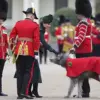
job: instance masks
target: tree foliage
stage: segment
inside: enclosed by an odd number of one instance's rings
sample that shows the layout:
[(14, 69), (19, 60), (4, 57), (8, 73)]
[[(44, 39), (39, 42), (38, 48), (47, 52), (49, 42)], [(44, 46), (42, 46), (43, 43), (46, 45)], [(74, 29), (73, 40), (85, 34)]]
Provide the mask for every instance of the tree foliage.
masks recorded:
[(100, 0), (96, 0), (96, 14), (99, 13), (100, 13)]

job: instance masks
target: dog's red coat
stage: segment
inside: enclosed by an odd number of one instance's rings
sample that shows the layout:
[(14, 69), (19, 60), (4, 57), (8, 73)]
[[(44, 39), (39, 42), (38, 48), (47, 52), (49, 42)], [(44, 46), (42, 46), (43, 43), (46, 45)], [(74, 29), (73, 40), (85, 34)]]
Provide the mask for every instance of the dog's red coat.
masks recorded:
[(90, 57), (86, 58), (79, 58), (73, 59), (69, 58), (65, 61), (68, 62), (66, 64), (67, 76), (70, 77), (76, 77), (83, 73), (83, 72), (88, 71), (92, 71), (98, 73), (96, 74), (100, 74), (100, 57)]

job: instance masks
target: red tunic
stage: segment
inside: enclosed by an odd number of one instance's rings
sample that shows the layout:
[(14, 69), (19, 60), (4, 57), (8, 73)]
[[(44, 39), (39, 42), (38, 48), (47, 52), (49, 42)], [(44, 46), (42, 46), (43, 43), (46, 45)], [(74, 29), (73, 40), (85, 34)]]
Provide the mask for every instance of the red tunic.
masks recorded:
[(67, 62), (66, 65), (67, 76), (70, 77), (76, 77), (83, 73), (84, 72), (88, 71), (97, 72), (95, 73), (100, 74), (100, 57), (89, 57), (87, 58), (79, 58), (73, 59), (69, 58), (65, 61)]
[[(37, 51), (39, 49), (40, 45), (40, 38), (39, 25), (31, 20), (29, 19), (24, 19), (26, 20), (22, 20), (16, 23), (16, 24), (12, 30), (12, 32), (10, 34), (10, 40), (14, 40), (17, 36), (17, 41), (16, 46), (14, 51), (15, 55), (25, 55), (34, 56), (34, 51)], [(24, 41), (23, 39), (24, 37)]]
[(1, 26), (0, 29), (0, 59), (5, 59), (6, 57), (6, 56), (8, 45), (7, 31), (5, 27), (3, 26)]
[(100, 30), (98, 30), (94, 25), (92, 28), (92, 40), (93, 44), (100, 44), (100, 39), (97, 38), (97, 35), (100, 34)]
[(91, 40), (92, 27), (90, 19), (84, 19), (82, 20), (78, 23), (78, 24), (76, 28), (76, 32), (74, 41), (74, 45), (76, 45), (77, 46), (76, 51), (76, 53), (91, 53), (92, 51), (92, 38)]
[(49, 40), (49, 32), (46, 31), (44, 35), (45, 40), (48, 44)]
[(58, 27), (55, 32), (55, 36), (57, 37), (57, 43), (59, 44), (63, 44), (64, 40), (64, 39), (59, 38), (62, 37), (62, 33), (61, 35), (62, 31), (61, 27)]

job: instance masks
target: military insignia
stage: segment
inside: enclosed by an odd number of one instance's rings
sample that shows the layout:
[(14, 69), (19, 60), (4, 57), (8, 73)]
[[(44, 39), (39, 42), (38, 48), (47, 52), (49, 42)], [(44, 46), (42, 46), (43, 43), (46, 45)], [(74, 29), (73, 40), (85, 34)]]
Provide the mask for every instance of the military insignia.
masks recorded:
[(72, 67), (72, 62), (68, 62), (68, 66), (71, 67)]

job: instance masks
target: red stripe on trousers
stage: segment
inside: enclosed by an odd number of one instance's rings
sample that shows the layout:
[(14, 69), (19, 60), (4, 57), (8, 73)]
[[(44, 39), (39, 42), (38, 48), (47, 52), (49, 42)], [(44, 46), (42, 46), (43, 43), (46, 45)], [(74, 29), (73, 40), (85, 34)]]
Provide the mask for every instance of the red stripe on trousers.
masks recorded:
[(33, 76), (33, 74), (34, 62), (33, 63), (30, 73), (30, 78), (26, 89), (26, 93), (24, 94), (28, 95), (29, 89), (30, 84)]

